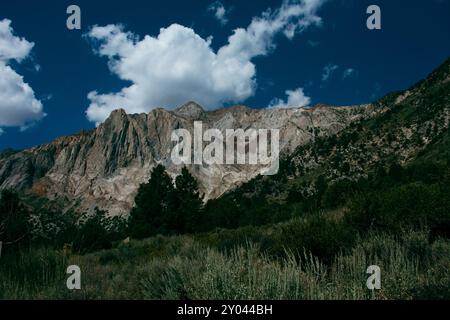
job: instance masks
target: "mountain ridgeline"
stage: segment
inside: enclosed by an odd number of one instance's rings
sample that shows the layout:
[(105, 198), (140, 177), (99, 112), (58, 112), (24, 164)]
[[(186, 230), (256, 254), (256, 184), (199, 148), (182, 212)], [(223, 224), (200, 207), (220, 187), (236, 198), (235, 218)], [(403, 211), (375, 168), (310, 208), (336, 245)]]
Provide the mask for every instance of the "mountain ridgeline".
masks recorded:
[(312, 108), (270, 109), (252, 109), (242, 106), (237, 106), (208, 112), (192, 101), (173, 111), (156, 109), (147, 114), (127, 114), (121, 109), (114, 111), (106, 121), (93, 130), (58, 139), (51, 143), (18, 152), (4, 152), (0, 154), (0, 189), (13, 189), (53, 199), (65, 198), (65, 206), (80, 211), (92, 211), (96, 208), (103, 209), (114, 215), (127, 215), (133, 206), (138, 187), (149, 180), (152, 169), (158, 164), (163, 164), (173, 179), (180, 174), (182, 167), (172, 164), (170, 156), (174, 144), (171, 140), (171, 134), (175, 129), (184, 128), (193, 133), (193, 121), (202, 121), (205, 128), (216, 128), (223, 132), (227, 129), (248, 128), (280, 129), (281, 169), (275, 177), (258, 176), (260, 167), (256, 165), (188, 165), (189, 172), (198, 180), (200, 192), (214, 205), (218, 197), (252, 203), (252, 197), (279, 202), (310, 198), (318, 193), (317, 180), (331, 184), (339, 182), (357, 181), (362, 178), (368, 178), (371, 173), (393, 165), (406, 166), (411, 163), (427, 157), (439, 162), (447, 161), (448, 153), (450, 63), (449, 59), (427, 78), (406, 91), (391, 94), (370, 105), (347, 107), (334, 107), (319, 105)]
[[(201, 121), (204, 129), (213, 128), (225, 133), (226, 129), (280, 129), (280, 153), (287, 156), (299, 146), (307, 144), (317, 138), (336, 134), (351, 123), (360, 119), (369, 117), (376, 112), (372, 106), (339, 107), (317, 106), (313, 108), (279, 109), (252, 109), (242, 106), (238, 106), (207, 112), (194, 102), (190, 102), (174, 111), (156, 109), (147, 114), (127, 114), (121, 109), (114, 111), (106, 121), (91, 131), (60, 138), (49, 144), (18, 152), (6, 152), (0, 155), (0, 189), (14, 189), (53, 199), (65, 199), (66, 208), (72, 208), (77, 211), (94, 211), (96, 207), (107, 211), (113, 215), (127, 215), (132, 207), (139, 186), (149, 179), (152, 169), (158, 164), (164, 165), (173, 179), (179, 175), (183, 166), (173, 164), (171, 160), (171, 152), (175, 144), (171, 139), (172, 132), (180, 128), (187, 129), (192, 135), (195, 121)], [(205, 196), (205, 200), (215, 198), (258, 175), (262, 168), (258, 165), (203, 165), (188, 165), (191, 174), (199, 181), (200, 190)]]

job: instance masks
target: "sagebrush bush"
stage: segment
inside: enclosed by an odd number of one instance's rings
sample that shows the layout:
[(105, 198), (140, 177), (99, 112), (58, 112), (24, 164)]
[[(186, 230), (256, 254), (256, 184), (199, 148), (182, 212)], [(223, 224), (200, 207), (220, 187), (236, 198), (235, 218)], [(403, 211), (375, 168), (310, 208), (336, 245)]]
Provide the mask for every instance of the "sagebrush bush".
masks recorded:
[[(406, 231), (396, 236), (372, 232), (356, 239), (354, 247), (346, 252), (337, 253), (330, 263), (326, 264), (306, 250), (294, 252), (286, 249), (284, 256), (276, 259), (264, 254), (259, 246), (250, 243), (227, 250), (220, 251), (196, 241), (191, 236), (167, 237), (158, 237), (122, 244), (116, 248), (82, 256), (72, 255), (51, 249), (32, 249), (28, 252), (4, 255), (0, 269), (0, 298), (5, 299), (437, 299), (450, 299), (450, 277), (447, 272), (450, 268), (450, 241), (441, 239), (432, 242), (427, 231)], [(65, 269), (72, 264), (80, 266), (82, 273), (82, 290), (74, 292), (67, 290)], [(369, 265), (380, 265), (382, 272), (382, 290), (375, 292), (369, 291), (366, 286), (367, 275), (366, 270)]]
[[(286, 258), (276, 261), (262, 255), (256, 246), (239, 247), (226, 254), (210, 248), (207, 249), (194, 245), (191, 258), (179, 255), (152, 262), (148, 266), (147, 274), (142, 281), (144, 297), (150, 299), (373, 299), (396, 299), (431, 298), (435, 296), (449, 299), (448, 288), (444, 287), (448, 280), (443, 281), (438, 271), (448, 266), (448, 259), (433, 259), (431, 263), (420, 265), (422, 251), (418, 252), (411, 244), (415, 241), (406, 233), (399, 239), (383, 234), (372, 233), (359, 240), (353, 249), (348, 253), (338, 253), (328, 267), (310, 253), (304, 252), (300, 257), (287, 251)], [(382, 271), (382, 290), (375, 292), (369, 291), (366, 286), (367, 275), (366, 270), (369, 265), (379, 265)], [(426, 243), (431, 248), (439, 243), (438, 247), (444, 257), (450, 257), (450, 249), (443, 244), (448, 245), (448, 241), (441, 240), (435, 244)], [(425, 232), (415, 234), (414, 238), (427, 239), (429, 235)], [(425, 277), (431, 281), (424, 282)]]

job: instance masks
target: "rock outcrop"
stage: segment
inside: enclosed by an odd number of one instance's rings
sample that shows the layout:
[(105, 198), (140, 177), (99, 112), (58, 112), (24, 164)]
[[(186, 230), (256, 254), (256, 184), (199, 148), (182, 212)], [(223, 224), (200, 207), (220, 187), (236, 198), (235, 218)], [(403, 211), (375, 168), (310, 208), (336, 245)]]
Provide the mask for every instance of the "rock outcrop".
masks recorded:
[[(112, 214), (127, 214), (133, 205), (134, 197), (140, 184), (148, 180), (152, 169), (158, 163), (163, 164), (174, 178), (182, 168), (173, 164), (170, 155), (175, 143), (171, 141), (172, 130), (183, 128), (192, 132), (194, 121), (202, 121), (204, 128), (215, 128), (223, 132), (227, 129), (280, 129), (280, 154), (291, 152), (300, 145), (306, 144), (316, 137), (336, 134), (352, 122), (371, 115), (375, 110), (371, 105), (347, 107), (334, 107), (319, 105), (312, 108), (270, 109), (253, 109), (242, 106), (238, 106), (212, 111), (206, 111), (196, 103), (190, 102), (173, 111), (158, 108), (146, 114), (128, 114), (122, 109), (112, 112), (109, 118), (94, 130), (60, 138), (51, 143), (18, 152), (5, 152), (0, 154), (0, 189), (9, 188), (28, 191), (50, 198), (64, 197), (78, 211), (92, 210), (96, 207), (107, 210)], [(217, 197), (236, 186), (251, 179), (259, 174), (261, 168), (257, 165), (203, 165), (188, 165), (189, 170), (198, 180), (206, 199)]]

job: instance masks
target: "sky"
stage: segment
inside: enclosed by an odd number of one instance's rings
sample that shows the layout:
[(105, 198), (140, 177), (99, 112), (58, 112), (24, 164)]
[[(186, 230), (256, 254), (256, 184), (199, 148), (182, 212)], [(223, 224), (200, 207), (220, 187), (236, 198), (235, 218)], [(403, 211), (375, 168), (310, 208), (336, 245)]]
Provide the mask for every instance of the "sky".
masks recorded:
[[(157, 107), (173, 109), (193, 99), (209, 110), (240, 104), (255, 108), (280, 108), (310, 106), (320, 103), (339, 106), (370, 103), (390, 92), (405, 89), (424, 78), (450, 56), (449, 18), (450, 0), (299, 0), (217, 1), (213, 0), (113, 1), (16, 0), (0, 2), (0, 149), (22, 149), (49, 142), (58, 137), (91, 129), (105, 120), (112, 110), (123, 107), (129, 113), (148, 112)], [(69, 16), (65, 11), (73, 3), (81, 8), (81, 30), (69, 30), (65, 24)], [(381, 30), (369, 30), (366, 25), (368, 6), (374, 4), (381, 8)]]

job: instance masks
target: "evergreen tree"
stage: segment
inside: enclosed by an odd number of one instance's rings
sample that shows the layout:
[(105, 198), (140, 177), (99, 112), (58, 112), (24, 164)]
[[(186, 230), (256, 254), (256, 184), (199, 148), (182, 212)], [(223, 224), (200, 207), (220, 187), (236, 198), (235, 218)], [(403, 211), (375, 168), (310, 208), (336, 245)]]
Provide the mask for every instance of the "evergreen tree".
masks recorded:
[(94, 214), (85, 216), (83, 221), (80, 222), (78, 229), (73, 240), (73, 249), (78, 252), (85, 253), (103, 249), (110, 249), (112, 246), (112, 238), (105, 226), (108, 220), (106, 216), (106, 212), (96, 208)]
[(316, 206), (318, 209), (321, 205), (322, 199), (328, 187), (328, 185), (326, 179), (324, 175), (320, 175), (317, 179), (315, 184), (317, 201)]
[(175, 229), (179, 233), (183, 233), (187, 232), (191, 233), (199, 230), (199, 227), (201, 223), (201, 217), (203, 200), (198, 189), (198, 183), (194, 177), (190, 173), (186, 167), (183, 167), (181, 174), (176, 178), (175, 183), (176, 186), (174, 199), (172, 203), (175, 203)]
[(4, 246), (19, 246), (25, 243), (29, 240), (29, 212), (22, 204), (17, 194), (8, 190), (3, 190), (1, 194), (0, 205), (0, 240)]
[(152, 171), (150, 179), (147, 183), (141, 185), (135, 200), (135, 207), (131, 210), (130, 225), (130, 232), (132, 237), (139, 238), (145, 238), (159, 233), (164, 234), (171, 233), (168, 223), (169, 216), (172, 209), (172, 205), (174, 189), (171, 178), (166, 172), (164, 166), (158, 165)]

